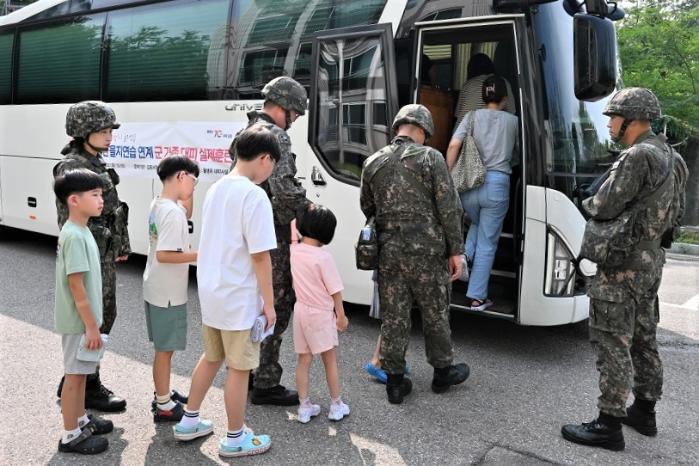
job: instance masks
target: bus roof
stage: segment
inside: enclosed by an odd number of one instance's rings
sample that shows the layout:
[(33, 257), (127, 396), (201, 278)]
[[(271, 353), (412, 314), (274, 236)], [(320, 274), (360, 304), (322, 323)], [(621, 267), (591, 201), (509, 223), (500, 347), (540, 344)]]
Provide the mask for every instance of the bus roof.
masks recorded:
[(16, 24), (28, 18), (56, 5), (67, 2), (69, 0), (39, 0), (7, 15), (0, 16), (0, 26)]

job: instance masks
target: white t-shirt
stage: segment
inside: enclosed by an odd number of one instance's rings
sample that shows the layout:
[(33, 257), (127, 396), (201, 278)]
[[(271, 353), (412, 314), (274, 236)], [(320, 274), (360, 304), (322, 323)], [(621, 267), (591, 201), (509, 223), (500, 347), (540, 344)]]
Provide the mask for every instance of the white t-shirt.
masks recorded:
[(143, 277), (143, 293), (145, 301), (159, 307), (177, 306), (187, 303), (189, 267), (188, 263), (179, 264), (161, 263), (156, 258), (156, 251), (173, 251), (190, 252), (189, 231), (185, 209), (174, 201), (169, 199), (157, 198), (152, 201), (148, 220), (149, 226), (149, 248), (146, 266)]
[(262, 302), (254, 269), (251, 254), (275, 249), (277, 245), (271, 204), (265, 192), (245, 177), (228, 175), (218, 180), (207, 192), (202, 211), (202, 226), (198, 256), (197, 277), (203, 324), (211, 327), (224, 330), (246, 330), (252, 328), (255, 318), (261, 314)]

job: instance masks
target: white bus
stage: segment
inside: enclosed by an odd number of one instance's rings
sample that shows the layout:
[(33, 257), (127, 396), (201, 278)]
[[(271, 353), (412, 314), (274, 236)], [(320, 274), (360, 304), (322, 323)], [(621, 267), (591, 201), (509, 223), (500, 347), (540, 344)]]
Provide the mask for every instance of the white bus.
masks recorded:
[[(290, 74), (309, 89), (309, 111), (290, 131), (298, 172), (310, 200), (330, 207), (338, 216), (338, 231), (330, 247), (342, 272), (347, 302), (369, 304), (373, 290), (370, 274), (355, 269), (354, 243), (364, 220), (358, 203), (361, 162), (391, 139), (391, 121), (400, 106), (416, 101), (431, 108), (438, 131), (430, 142), (444, 153), (455, 122), (454, 110), (471, 55), (485, 53), (511, 85), (521, 126), (521, 164), (513, 172), (510, 204), (489, 287), (496, 305), (483, 313), (525, 325), (555, 325), (581, 321), (589, 314), (584, 285), (571, 263), (580, 246), (585, 221), (577, 208), (583, 186), (597, 176), (608, 159), (609, 137), (601, 111), (616, 82), (615, 36), (610, 20), (587, 15), (575, 1), (523, 0), (143, 0), (42, 0), (0, 19), (0, 225), (58, 235), (51, 174), (66, 141), (64, 122), (68, 105), (84, 99), (101, 99), (112, 105), (122, 126), (105, 158), (121, 174), (120, 195), (130, 205), (130, 235), (134, 253), (147, 252), (147, 208), (161, 188), (154, 169), (160, 158), (178, 152), (199, 161), (204, 170), (195, 198), (193, 245), (197, 246), (198, 219), (206, 188), (229, 167), (227, 149), (235, 132), (247, 123), (247, 111), (261, 108), (260, 89), (271, 77)], [(464, 309), (464, 284), (453, 285), (453, 309)], [(587, 12), (608, 11), (603, 0), (588, 0)], [(421, 79), (427, 58), (433, 67), (429, 84)]]

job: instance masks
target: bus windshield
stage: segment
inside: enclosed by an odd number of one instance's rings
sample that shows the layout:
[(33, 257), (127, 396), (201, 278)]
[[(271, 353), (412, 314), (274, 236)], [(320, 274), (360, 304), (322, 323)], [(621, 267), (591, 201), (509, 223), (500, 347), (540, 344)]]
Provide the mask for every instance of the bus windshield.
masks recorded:
[(539, 11), (532, 17), (537, 37), (540, 62), (544, 79), (546, 123), (552, 137), (550, 149), (546, 155), (545, 167), (548, 174), (554, 177), (570, 175), (583, 178), (592, 178), (605, 171), (611, 160), (610, 150), (614, 148), (606, 126), (608, 119), (602, 112), (609, 96), (594, 102), (587, 102), (576, 99), (574, 92), (574, 65), (572, 25), (572, 18), (560, 14), (561, 5), (557, 3), (539, 5)]

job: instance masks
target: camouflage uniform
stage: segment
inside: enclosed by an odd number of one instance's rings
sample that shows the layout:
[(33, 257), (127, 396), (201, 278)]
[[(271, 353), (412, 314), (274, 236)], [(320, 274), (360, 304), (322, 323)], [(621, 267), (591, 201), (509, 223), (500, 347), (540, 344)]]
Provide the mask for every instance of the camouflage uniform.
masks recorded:
[[(661, 398), (663, 372), (656, 341), (656, 332), (659, 316), (658, 295), (665, 255), (660, 245), (661, 237), (680, 215), (678, 207), (683, 204), (681, 189), (675, 189), (675, 183), (685, 184), (678, 176), (686, 178), (686, 166), (679, 156), (674, 156), (663, 137), (649, 131), (637, 138), (633, 145), (621, 153), (611, 170), (609, 176), (595, 195), (585, 200), (583, 206), (593, 220), (603, 221), (615, 219), (633, 209), (635, 213), (631, 235), (635, 244), (620, 265), (598, 264), (597, 274), (592, 281), (588, 293), (591, 298), (590, 319), (590, 339), (597, 353), (597, 367), (600, 374), (599, 385), (601, 392), (598, 402), (599, 412), (616, 417), (625, 417), (626, 403), (631, 386), (636, 399), (655, 401)], [(621, 115), (629, 119), (651, 120), (659, 116), (659, 106), (643, 99), (651, 93), (624, 89), (612, 97), (604, 114)], [(640, 109), (635, 115), (631, 102)], [(651, 198), (650, 192), (661, 190)], [(658, 112), (648, 114), (656, 106)]]
[[(289, 324), (295, 303), (295, 293), (293, 289), (290, 265), (291, 222), (305, 207), (310, 202), (306, 197), (306, 191), (296, 179), (295, 155), (291, 152), (291, 141), (286, 131), (278, 126), (270, 116), (263, 112), (252, 111), (248, 113), (249, 121), (247, 127), (258, 124), (270, 130), (277, 138), (280, 147), (281, 155), (269, 179), (259, 186), (266, 192), (272, 204), (277, 244), (277, 248), (270, 251), (272, 266), (276, 319), (274, 334), (261, 342), (260, 363), (255, 373), (254, 384), (255, 388), (268, 389), (279, 385), (283, 370), (279, 362), (279, 353), (283, 334)], [(271, 100), (287, 110), (287, 129), (291, 124), (289, 110), (294, 110), (300, 115), (305, 114), (306, 96), (303, 88), (290, 78), (282, 77), (270, 81), (263, 90), (266, 100)], [(234, 167), (236, 159), (235, 139), (231, 146), (230, 151)], [(303, 89), (303, 95), (294, 96), (287, 100), (288, 94), (299, 89)], [(303, 100), (303, 106), (297, 103)]]
[[(108, 169), (101, 157), (89, 154), (81, 147), (83, 142), (73, 142), (64, 148), (62, 153), (66, 157), (53, 168), (54, 177), (72, 169), (85, 168), (99, 174), (104, 184), (103, 191), (104, 206), (101, 216), (90, 218), (88, 225), (99, 247), (103, 288), (103, 322), (100, 332), (109, 335), (117, 315), (116, 296), (116, 258), (131, 253), (128, 229), (128, 206), (119, 199), (116, 187), (119, 183), (119, 175), (112, 169)], [(91, 133), (110, 127), (118, 128), (113, 110), (100, 102), (87, 101), (72, 106), (67, 114), (66, 130), (69, 136), (84, 139)], [(68, 218), (68, 207), (57, 200), (56, 202), (59, 228), (61, 228)]]
[[(447, 257), (463, 253), (462, 208), (441, 152), (417, 143), (406, 136), (398, 136), (387, 146), (366, 160), (362, 176), (360, 200), (361, 208), (367, 218), (375, 216), (379, 247), (378, 285), (382, 322), (381, 362), (388, 374), (403, 374), (411, 321), (410, 314), (413, 301), (421, 311), (428, 362), (437, 369), (451, 366), (453, 358), (449, 321), (449, 277)], [(423, 106), (409, 105), (400, 110), (393, 127), (406, 123), (416, 124), (425, 129), (428, 138), (432, 131), (431, 115)], [(429, 121), (423, 121), (421, 111), (416, 107), (422, 107)]]

